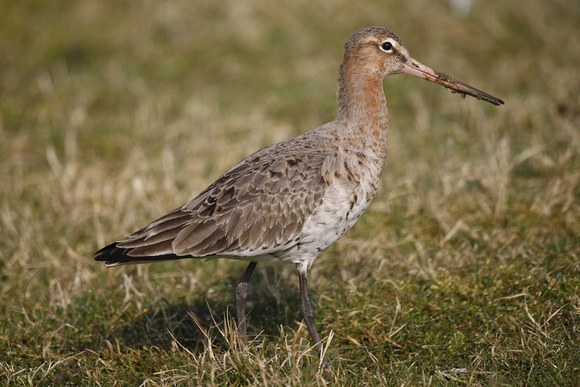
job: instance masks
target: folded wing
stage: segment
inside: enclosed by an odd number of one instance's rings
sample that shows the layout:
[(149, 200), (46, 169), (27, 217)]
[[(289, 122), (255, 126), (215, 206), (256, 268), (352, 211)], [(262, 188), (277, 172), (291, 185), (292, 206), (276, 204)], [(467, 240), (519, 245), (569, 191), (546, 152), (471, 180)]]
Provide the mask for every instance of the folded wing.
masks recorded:
[(176, 209), (129, 236), (98, 251), (95, 260), (106, 261), (110, 265), (195, 257), (222, 256), (247, 257), (268, 254), (293, 247), (300, 242), (302, 229), (305, 221), (322, 202), (328, 181), (324, 178), (329, 174), (324, 172), (333, 156), (328, 149), (313, 150), (307, 145), (308, 151), (302, 154), (295, 149), (291, 151), (285, 147), (285, 142), (266, 148), (246, 158), (222, 176), (192, 201)]

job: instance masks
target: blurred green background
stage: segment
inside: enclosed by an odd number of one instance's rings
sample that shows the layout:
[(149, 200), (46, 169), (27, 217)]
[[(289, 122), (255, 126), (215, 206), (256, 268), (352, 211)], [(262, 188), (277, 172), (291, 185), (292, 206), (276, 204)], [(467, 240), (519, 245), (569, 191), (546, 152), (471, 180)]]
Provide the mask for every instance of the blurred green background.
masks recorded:
[[(496, 385), (575, 385), (579, 379), (580, 281), (579, 246), (580, 214), (580, 3), (571, 1), (516, 1), (478, 0), (465, 14), (446, 1), (295, 1), (291, 2), (229, 1), (25, 1), (3, 1), (0, 14), (0, 178), (0, 378), (8, 385), (201, 385), (312, 385), (449, 384)], [(244, 269), (243, 263), (186, 261), (107, 270), (93, 260), (93, 252), (189, 200), (241, 158), (262, 147), (303, 133), (336, 117), (336, 80), (344, 43), (356, 29), (369, 25), (386, 26), (404, 41), (414, 59), (505, 100), (506, 106), (496, 107), (468, 98), (464, 100), (433, 84), (403, 75), (386, 78), (385, 89), (390, 115), (390, 152), (378, 195), (359, 223), (312, 266), (313, 299), (322, 336), (331, 338), (332, 374), (321, 374), (298, 313), (298, 280), (293, 267), (261, 266), (252, 281), (250, 331), (256, 338), (247, 349), (236, 344), (223, 313), (232, 307), (232, 289)], [(187, 312), (195, 315), (202, 327), (198, 329)]]

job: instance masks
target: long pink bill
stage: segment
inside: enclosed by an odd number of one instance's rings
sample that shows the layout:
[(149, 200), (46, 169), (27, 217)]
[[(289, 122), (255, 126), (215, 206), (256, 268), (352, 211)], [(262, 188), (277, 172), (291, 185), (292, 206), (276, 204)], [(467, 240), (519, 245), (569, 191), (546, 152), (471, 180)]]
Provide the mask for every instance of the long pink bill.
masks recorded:
[(436, 71), (411, 58), (410, 58), (402, 70), (402, 72), (423, 78), (430, 81), (441, 85), (452, 90), (452, 92), (461, 94), (464, 98), (466, 94), (472, 96), (479, 100), (483, 100), (498, 106), (505, 104), (502, 100), (466, 84), (447, 75)]

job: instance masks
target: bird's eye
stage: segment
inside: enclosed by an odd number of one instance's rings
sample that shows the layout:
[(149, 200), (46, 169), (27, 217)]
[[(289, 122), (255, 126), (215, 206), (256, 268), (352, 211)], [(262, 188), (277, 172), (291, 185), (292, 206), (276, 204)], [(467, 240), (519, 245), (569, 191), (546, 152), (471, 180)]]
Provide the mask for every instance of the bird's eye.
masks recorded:
[(391, 42), (387, 41), (383, 42), (380, 47), (380, 48), (386, 52), (388, 52), (392, 51), (393, 47)]

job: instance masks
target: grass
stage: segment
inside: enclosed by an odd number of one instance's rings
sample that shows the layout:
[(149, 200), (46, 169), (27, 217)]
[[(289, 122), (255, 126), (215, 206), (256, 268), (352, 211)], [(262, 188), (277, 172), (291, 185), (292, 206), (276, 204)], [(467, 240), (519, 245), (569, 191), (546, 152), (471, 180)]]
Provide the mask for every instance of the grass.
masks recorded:
[[(445, 3), (376, 1), (319, 3), (207, 2), (29, 1), (4, 5), (0, 21), (0, 163), (0, 381), (1, 385), (578, 385), (580, 379), (580, 155), (579, 44), (580, 7), (567, 1), (478, 2), (469, 16), (455, 15)], [(357, 225), (315, 263), (309, 276), (318, 323), (332, 363), (330, 372), (323, 372), (299, 313), (298, 282), (294, 267), (259, 265), (250, 287), (249, 346), (241, 345), (234, 332), (233, 289), (246, 265), (231, 261), (200, 262), (189, 260), (107, 270), (92, 260), (94, 250), (123, 236), (191, 198), (242, 157), (266, 145), (300, 134), (334, 118), (336, 76), (344, 42), (359, 26), (384, 25), (398, 33), (416, 59), (507, 101), (500, 109), (468, 98), (464, 101), (445, 90), (412, 77), (389, 77), (385, 82), (391, 122), (389, 159), (377, 197)]]

